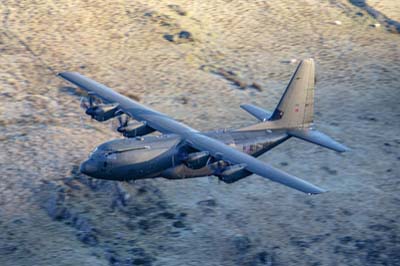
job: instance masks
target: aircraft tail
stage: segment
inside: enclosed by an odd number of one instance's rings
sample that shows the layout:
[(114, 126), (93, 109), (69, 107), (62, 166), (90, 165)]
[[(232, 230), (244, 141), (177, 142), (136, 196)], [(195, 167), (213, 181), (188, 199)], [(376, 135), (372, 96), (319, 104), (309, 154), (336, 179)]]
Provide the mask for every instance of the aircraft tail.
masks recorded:
[(286, 128), (307, 128), (313, 123), (314, 105), (314, 97), (315, 75), (315, 65), (313, 59), (306, 59), (301, 61), (293, 75), (285, 91), (272, 115), (268, 120), (271, 121), (281, 120), (279, 124)]
[(289, 136), (296, 137), (315, 144), (340, 152), (348, 151), (348, 148), (332, 139), (328, 136), (311, 128), (313, 122), (314, 110), (314, 97), (315, 75), (315, 65), (314, 60), (310, 58), (300, 62), (279, 102), (272, 114), (267, 111), (255, 106), (247, 104), (240, 106), (245, 110), (260, 120), (260, 123), (254, 125), (239, 129), (239, 131), (269, 130), (276, 129), (286, 129)]
[(314, 112), (314, 96), (315, 74), (315, 65), (313, 59), (305, 59), (300, 62), (279, 102), (272, 114), (256, 106), (248, 104), (241, 105), (242, 108), (263, 122), (254, 125), (239, 130), (258, 130), (286, 128), (310, 128), (312, 124)]

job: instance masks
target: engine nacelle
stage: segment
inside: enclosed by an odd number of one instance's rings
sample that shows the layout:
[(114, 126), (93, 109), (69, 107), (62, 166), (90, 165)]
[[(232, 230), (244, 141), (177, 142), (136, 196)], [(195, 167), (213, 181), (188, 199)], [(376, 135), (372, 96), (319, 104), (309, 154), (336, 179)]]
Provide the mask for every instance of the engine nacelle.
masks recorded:
[(238, 165), (234, 165), (226, 167), (221, 173), (217, 174), (220, 180), (226, 183), (232, 183), (237, 181), (252, 174), (252, 173), (248, 171), (245, 169), (246, 165), (247, 164), (236, 164)]
[(118, 132), (122, 133), (124, 137), (131, 138), (143, 136), (151, 133), (155, 131), (154, 129), (150, 127), (145, 124), (135, 123), (131, 123), (133, 124), (128, 124), (127, 126), (123, 126), (118, 128)]
[(191, 168), (192, 169), (199, 169), (205, 166), (206, 166), (207, 163), (210, 157), (209, 152), (207, 151), (200, 151), (202, 152), (190, 153), (184, 161), (187, 167)]
[(106, 121), (116, 116), (120, 115), (118, 104), (100, 104), (87, 108), (85, 113), (90, 116), (94, 119), (101, 122)]

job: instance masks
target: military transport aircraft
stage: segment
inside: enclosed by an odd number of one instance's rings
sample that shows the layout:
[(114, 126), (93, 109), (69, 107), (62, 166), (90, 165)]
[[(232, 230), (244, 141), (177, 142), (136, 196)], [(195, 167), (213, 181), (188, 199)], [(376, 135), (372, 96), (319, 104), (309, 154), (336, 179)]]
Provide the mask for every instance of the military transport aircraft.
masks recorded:
[[(88, 159), (80, 165), (80, 172), (95, 178), (124, 181), (148, 178), (163, 177), (169, 179), (180, 179), (215, 175), (223, 182), (232, 183), (250, 175), (255, 174), (309, 194), (318, 194), (326, 191), (325, 190), (294, 176), (273, 167), (255, 158), (292, 137), (298, 138), (342, 153), (348, 149), (324, 134), (311, 128), (313, 120), (315, 73), (314, 59), (305, 59), (299, 64), (274, 112), (270, 113), (254, 105), (246, 104), (240, 106), (259, 120), (259, 123), (235, 130), (219, 130), (208, 132), (200, 132), (164, 114), (148, 108), (129, 98), (124, 96), (101, 84), (75, 72), (63, 72), (58, 75), (88, 92), (88, 98), (82, 102), (87, 114), (99, 121), (105, 121), (117, 116), (120, 123), (117, 130), (127, 138), (113, 140), (100, 145), (91, 152)], [(142, 137), (156, 131), (163, 134)], [(129, 121), (130, 117), (137, 121)]]

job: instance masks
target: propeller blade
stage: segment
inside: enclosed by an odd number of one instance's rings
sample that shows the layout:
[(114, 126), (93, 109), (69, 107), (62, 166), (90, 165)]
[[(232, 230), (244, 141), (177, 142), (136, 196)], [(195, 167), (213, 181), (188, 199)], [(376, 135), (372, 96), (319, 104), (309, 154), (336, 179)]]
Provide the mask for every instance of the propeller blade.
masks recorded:
[(87, 99), (85, 97), (81, 97), (80, 103), (80, 107), (85, 110), (89, 108)]
[(117, 117), (119, 124), (119, 126), (122, 126), (123, 123), (121, 122), (123, 122), (122, 117), (122, 115), (120, 115), (119, 117), (118, 115), (118, 119)]
[(128, 124), (129, 120), (129, 116), (124, 115), (123, 127), (124, 126), (125, 128)]
[(93, 96), (89, 95), (89, 106), (92, 107), (93, 105), (94, 100)]
[(123, 122), (122, 115), (121, 115), (117, 117), (118, 121), (118, 124), (115, 128), (115, 130), (119, 132), (120, 133), (122, 133)]
[(121, 133), (123, 133), (125, 129), (128, 125), (129, 120), (129, 116), (128, 116), (124, 114), (122, 114), (117, 117), (119, 124), (118, 128), (117, 126), (117, 131)]
[(110, 129), (113, 131), (117, 131), (119, 126), (119, 121), (116, 119), (112, 119), (110, 125)]

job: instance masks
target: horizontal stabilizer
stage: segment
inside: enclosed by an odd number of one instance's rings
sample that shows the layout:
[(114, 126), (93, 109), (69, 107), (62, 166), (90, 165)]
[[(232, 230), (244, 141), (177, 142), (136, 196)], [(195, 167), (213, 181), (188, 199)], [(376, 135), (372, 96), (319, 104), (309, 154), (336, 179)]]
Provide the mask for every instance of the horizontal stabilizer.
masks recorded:
[(319, 131), (313, 130), (307, 129), (309, 130), (300, 130), (296, 129), (294, 130), (287, 130), (289, 131), (287, 133), (291, 136), (296, 137), (301, 139), (321, 146), (339, 152), (344, 152), (350, 150), (347, 147), (337, 142), (328, 136)]
[(240, 106), (240, 107), (261, 121), (267, 121), (271, 116), (273, 114), (261, 108), (254, 105), (248, 104), (244, 104)]

